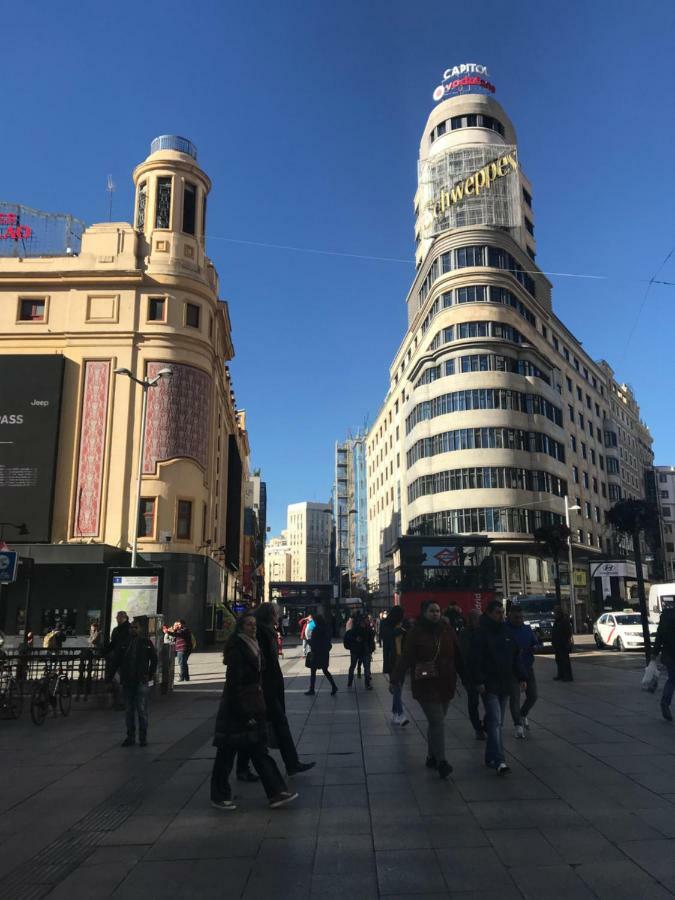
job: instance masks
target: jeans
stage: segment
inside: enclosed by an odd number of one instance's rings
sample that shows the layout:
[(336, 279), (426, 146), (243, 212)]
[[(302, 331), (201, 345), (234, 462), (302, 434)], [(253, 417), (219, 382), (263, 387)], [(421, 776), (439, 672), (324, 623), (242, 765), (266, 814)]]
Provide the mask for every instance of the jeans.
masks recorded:
[(186, 651), (176, 651), (176, 657), (179, 670), (179, 680), (184, 681), (190, 681), (189, 675), (188, 662), (189, 653)]
[(392, 715), (403, 715), (402, 690), (402, 684), (393, 684), (392, 705)]
[(525, 700), (521, 705), (521, 698), (520, 683), (516, 681), (512, 686), (511, 693), (509, 700), (510, 704), (510, 710), (514, 725), (519, 726), (523, 724), (523, 718), (526, 717), (531, 709), (535, 704), (538, 698), (537, 686), (534, 671), (532, 671), (526, 680)]
[[(268, 798), (272, 798), (288, 788), (274, 760), (269, 754), (265, 745), (261, 744), (253, 745), (246, 751), (255, 769), (261, 780), (262, 785)], [(231, 799), (231, 789), (229, 783), (229, 777), (238, 752), (235, 748), (218, 747), (211, 776), (211, 800), (217, 802)]]
[(661, 704), (670, 707), (675, 689), (675, 662), (666, 665), (668, 676), (663, 691), (661, 699)]
[(480, 694), (477, 687), (473, 684), (465, 685), (467, 693), (467, 706), (469, 718), (473, 727), (476, 732), (484, 732), (484, 727), (479, 713)]
[(365, 674), (365, 678), (366, 684), (370, 684), (371, 680), (371, 657), (369, 653), (365, 653), (358, 651), (350, 650), (351, 659), (348, 674), (348, 683), (351, 684), (353, 680), (354, 672), (357, 665), (362, 663)]
[(147, 737), (148, 723), (148, 697), (150, 689), (146, 683), (140, 683), (127, 684), (123, 685), (125, 699), (126, 701), (126, 721), (127, 737), (134, 739), (136, 731), (136, 712), (138, 716), (138, 724), (139, 738), (144, 741)]
[(496, 768), (500, 764), (505, 762), (502, 734), (502, 729), (506, 707), (509, 699), (509, 694), (501, 695), (486, 692), (483, 696), (483, 701), (485, 709), (485, 726), (487, 737), (485, 759), (486, 765)]
[[(336, 685), (332, 676), (327, 667), (320, 669), (331, 685), (332, 689), (336, 689)], [(315, 689), (316, 678), (317, 668), (310, 668), (310, 691)]]
[(428, 744), (428, 755), (433, 758), (439, 763), (446, 760), (445, 749), (445, 729), (444, 731), (445, 719), (449, 704), (440, 702), (420, 702), (421, 707), (427, 720), (428, 724), (427, 740)]
[(562, 647), (554, 648), (556, 665), (557, 665), (557, 676), (559, 680), (566, 681), (572, 681), (573, 679), (570, 656), (570, 651), (568, 646)]

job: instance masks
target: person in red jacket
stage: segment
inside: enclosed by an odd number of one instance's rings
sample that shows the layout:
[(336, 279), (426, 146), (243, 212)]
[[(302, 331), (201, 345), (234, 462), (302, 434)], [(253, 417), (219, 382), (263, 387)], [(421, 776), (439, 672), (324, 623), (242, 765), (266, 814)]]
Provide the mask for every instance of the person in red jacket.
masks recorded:
[(192, 651), (192, 634), (185, 620), (181, 619), (176, 621), (171, 628), (164, 627), (163, 631), (173, 637), (175, 643), (176, 657), (179, 669), (179, 676), (178, 681), (182, 682), (190, 680), (188, 661), (189, 656)]

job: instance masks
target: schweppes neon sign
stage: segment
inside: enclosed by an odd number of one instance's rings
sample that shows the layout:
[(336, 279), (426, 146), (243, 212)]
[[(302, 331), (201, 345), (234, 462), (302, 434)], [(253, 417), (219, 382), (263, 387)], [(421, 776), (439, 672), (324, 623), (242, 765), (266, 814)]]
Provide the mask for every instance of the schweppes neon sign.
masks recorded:
[(454, 205), (475, 196), (480, 196), (481, 192), (490, 188), (497, 180), (519, 170), (518, 165), (517, 152), (514, 150), (488, 163), (480, 169), (447, 189), (441, 190), (439, 197), (431, 202), (435, 216), (439, 216)]

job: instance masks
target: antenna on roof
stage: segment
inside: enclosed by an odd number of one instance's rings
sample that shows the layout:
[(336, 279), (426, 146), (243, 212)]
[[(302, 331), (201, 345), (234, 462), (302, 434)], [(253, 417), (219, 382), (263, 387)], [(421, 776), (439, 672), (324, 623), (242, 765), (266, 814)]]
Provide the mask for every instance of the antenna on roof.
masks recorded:
[(107, 175), (107, 187), (106, 189), (109, 194), (109, 221), (113, 221), (112, 220), (113, 194), (116, 188), (111, 174)]

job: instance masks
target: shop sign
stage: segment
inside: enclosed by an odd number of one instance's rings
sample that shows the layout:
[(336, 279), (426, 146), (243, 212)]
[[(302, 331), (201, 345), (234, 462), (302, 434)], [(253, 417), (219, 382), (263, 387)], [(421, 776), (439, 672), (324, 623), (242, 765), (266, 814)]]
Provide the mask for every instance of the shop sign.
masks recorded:
[(32, 235), (32, 230), (30, 226), (23, 225), (19, 224), (19, 220), (17, 215), (12, 213), (4, 213), (0, 212), (0, 240), (13, 240), (15, 241), (29, 239)]
[(615, 577), (636, 579), (636, 567), (634, 562), (630, 561), (622, 561), (620, 562), (604, 562), (592, 566), (592, 577), (601, 577), (606, 578)]
[(575, 569), (573, 573), (573, 582), (575, 587), (585, 587), (587, 584), (587, 574), (585, 570)]
[(482, 191), (490, 188), (498, 179), (518, 171), (518, 164), (517, 153), (514, 148), (512, 151), (490, 162), (464, 179), (458, 182), (448, 189), (441, 190), (439, 197), (432, 203), (435, 216), (443, 215), (451, 206), (471, 197), (479, 197)]

